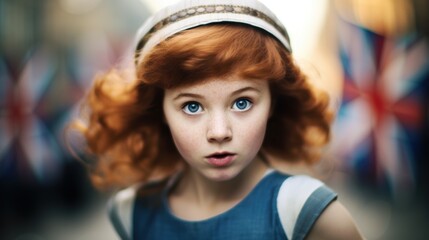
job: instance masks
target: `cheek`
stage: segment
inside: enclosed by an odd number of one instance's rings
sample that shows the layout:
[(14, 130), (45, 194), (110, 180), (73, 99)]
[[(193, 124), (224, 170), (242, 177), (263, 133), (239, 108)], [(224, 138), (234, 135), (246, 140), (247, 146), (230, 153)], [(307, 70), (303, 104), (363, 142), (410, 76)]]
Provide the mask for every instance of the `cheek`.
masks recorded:
[(199, 141), (195, 138), (199, 135), (194, 131), (193, 132), (193, 127), (188, 126), (190, 125), (183, 126), (180, 124), (174, 123), (176, 124), (169, 124), (172, 137), (177, 149), (182, 156), (185, 157), (190, 155), (198, 149), (198, 143)]
[(243, 124), (239, 132), (240, 132), (240, 139), (242, 142), (244, 147), (246, 145), (250, 152), (254, 153), (258, 152), (261, 146), (265, 136), (267, 122), (265, 118), (260, 118), (259, 121), (253, 122), (251, 123), (253, 124)]
[(186, 155), (190, 154), (192, 150), (195, 151), (195, 142), (197, 142), (195, 138), (197, 135), (194, 128), (188, 122), (181, 118), (179, 113), (169, 105), (168, 106), (164, 105), (164, 119), (170, 130), (171, 135), (174, 143), (178, 151), (181, 155), (185, 157)]

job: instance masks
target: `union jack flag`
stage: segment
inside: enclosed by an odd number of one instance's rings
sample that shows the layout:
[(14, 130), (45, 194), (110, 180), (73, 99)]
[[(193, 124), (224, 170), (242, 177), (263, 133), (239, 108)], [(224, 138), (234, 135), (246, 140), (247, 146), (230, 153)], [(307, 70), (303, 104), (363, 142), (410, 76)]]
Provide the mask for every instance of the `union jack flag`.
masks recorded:
[(52, 83), (55, 75), (55, 66), (48, 53), (41, 50), (33, 53), (25, 65), (22, 71), (18, 71), (4, 59), (0, 60), (1, 77), (2, 79), (0, 101), (1, 105), (0, 126), (0, 176), (18, 177), (23, 180), (31, 182), (35, 180), (43, 182), (47, 181), (51, 181), (56, 178), (59, 171), (60, 164), (57, 143), (54, 137), (50, 132), (48, 123), (44, 121), (46, 118), (47, 106), (41, 104), (44, 96)]
[(395, 198), (413, 192), (417, 184), (417, 169), (419, 161), (423, 160), (424, 131), (427, 118), (424, 113), (428, 110), (427, 99), (429, 80), (429, 49), (427, 43), (415, 35), (410, 35), (399, 38), (391, 38), (377, 34), (365, 28), (343, 21), (340, 26), (339, 37), (340, 56), (344, 73), (343, 97), (334, 128), (333, 150), (342, 161), (344, 167), (358, 176), (360, 181), (365, 181), (388, 190)]
[(98, 35), (94, 38), (84, 38), (79, 42), (59, 52), (40, 46), (34, 46), (27, 56), (23, 61), (24, 65), (18, 64), (5, 56), (0, 56), (0, 180), (12, 180), (33, 185), (44, 185), (55, 184), (59, 177), (61, 177), (65, 162), (72, 159), (64, 141), (64, 128), (69, 122), (71, 117), (79, 108), (78, 104), (82, 97), (84, 90), (88, 88), (95, 73), (110, 68), (119, 58), (118, 52), (122, 52), (125, 45), (123, 40), (111, 41), (105, 35)]

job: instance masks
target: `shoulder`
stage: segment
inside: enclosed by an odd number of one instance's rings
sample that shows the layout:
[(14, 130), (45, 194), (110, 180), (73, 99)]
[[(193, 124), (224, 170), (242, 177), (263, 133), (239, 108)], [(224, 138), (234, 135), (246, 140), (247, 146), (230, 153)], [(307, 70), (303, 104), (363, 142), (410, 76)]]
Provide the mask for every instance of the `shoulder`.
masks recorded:
[(279, 216), (285, 232), (289, 239), (362, 239), (362, 238), (351, 216), (343, 205), (337, 199), (337, 194), (321, 181), (312, 177), (304, 175), (295, 175), (289, 177), (282, 183), (277, 200), (277, 207), (279, 212)]
[(280, 222), (288, 239), (301, 239), (305, 238), (316, 221), (328, 205), (329, 205), (337, 198), (337, 194), (319, 180), (305, 175), (295, 175), (287, 178), (282, 184), (279, 190), (277, 200), (277, 206)]
[(279, 190), (278, 197), (278, 204), (283, 205), (293, 206), (297, 213), (304, 214), (303, 210), (318, 208), (324, 208), (331, 202), (337, 198), (337, 194), (323, 183), (322, 181), (306, 175), (294, 175), (285, 179), (282, 184)]
[(123, 239), (129, 239), (131, 235), (132, 217), (132, 211), (135, 198), (139, 186), (136, 185), (119, 191), (110, 198), (108, 204), (109, 217), (112, 224), (119, 236)]
[(308, 236), (307, 239), (346, 239), (354, 239), (358, 240), (363, 238), (350, 214), (342, 204), (338, 201), (334, 201), (323, 212), (315, 223)]
[(108, 207), (109, 217), (112, 224), (119, 236), (123, 239), (129, 239), (133, 230), (132, 231), (133, 221), (133, 212), (135, 209), (135, 204), (142, 200), (146, 200), (150, 199), (152, 200), (157, 199), (166, 183), (166, 181), (158, 181), (144, 184), (136, 184), (130, 187), (121, 190), (115, 193), (109, 200)]

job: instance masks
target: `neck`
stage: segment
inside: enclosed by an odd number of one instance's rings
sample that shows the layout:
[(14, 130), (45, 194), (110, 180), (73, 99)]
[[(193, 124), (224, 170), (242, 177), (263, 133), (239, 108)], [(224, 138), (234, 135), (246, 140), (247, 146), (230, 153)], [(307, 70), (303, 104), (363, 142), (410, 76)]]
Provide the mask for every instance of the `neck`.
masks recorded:
[(174, 191), (176, 195), (180, 195), (185, 197), (190, 201), (203, 207), (211, 208), (222, 204), (223, 203), (236, 203), (243, 199), (255, 186), (261, 179), (264, 175), (267, 169), (266, 164), (258, 157), (236, 176), (229, 180), (219, 182), (208, 179), (197, 172), (189, 168), (185, 171), (182, 178)]

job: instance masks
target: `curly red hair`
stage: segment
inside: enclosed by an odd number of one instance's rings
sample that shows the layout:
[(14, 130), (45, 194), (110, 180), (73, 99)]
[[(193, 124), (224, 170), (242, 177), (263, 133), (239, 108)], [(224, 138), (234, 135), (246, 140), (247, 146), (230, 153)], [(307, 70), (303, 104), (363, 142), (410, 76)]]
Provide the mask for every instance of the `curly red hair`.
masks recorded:
[(330, 124), (332, 116), (328, 108), (328, 96), (324, 93), (318, 92), (310, 86), (305, 76), (295, 64), (290, 53), (274, 38), (266, 32), (247, 25), (227, 23), (202, 26), (184, 31), (162, 42), (152, 49), (136, 67), (135, 79), (130, 79), (113, 70), (97, 78), (86, 99), (86, 103), (90, 110), (88, 125), (79, 127), (86, 139), (89, 152), (100, 157), (91, 168), (91, 174), (94, 184), (99, 187), (122, 187), (137, 182), (144, 182), (154, 178), (168, 177), (183, 166), (183, 162), (173, 143), (168, 127), (164, 122), (162, 105), (164, 89), (190, 84), (216, 77), (223, 77), (233, 74), (250, 79), (265, 79), (269, 81), (273, 105), (262, 150), (288, 161), (304, 161), (312, 164), (320, 158), (319, 149), (328, 142), (330, 135)]

